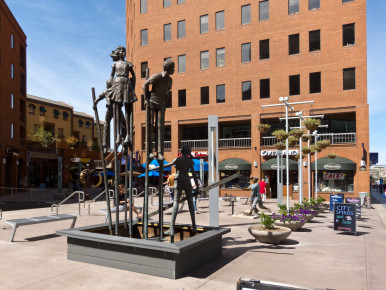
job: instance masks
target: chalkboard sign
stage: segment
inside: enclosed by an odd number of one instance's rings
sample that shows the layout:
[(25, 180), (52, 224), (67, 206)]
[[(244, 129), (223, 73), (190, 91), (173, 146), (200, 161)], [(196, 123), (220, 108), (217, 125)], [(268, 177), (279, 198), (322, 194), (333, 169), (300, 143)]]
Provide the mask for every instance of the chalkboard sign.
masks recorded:
[(335, 195), (330, 195), (330, 211), (333, 211), (334, 209), (334, 204), (337, 203), (343, 203), (344, 201), (344, 195), (342, 194), (333, 194)]
[(356, 233), (356, 205), (352, 203), (335, 203), (334, 210), (334, 232), (335, 230), (353, 233), (357, 234)]
[(356, 217), (357, 219), (361, 219), (361, 200), (360, 198), (346, 197), (345, 199), (345, 203), (352, 203), (356, 205)]

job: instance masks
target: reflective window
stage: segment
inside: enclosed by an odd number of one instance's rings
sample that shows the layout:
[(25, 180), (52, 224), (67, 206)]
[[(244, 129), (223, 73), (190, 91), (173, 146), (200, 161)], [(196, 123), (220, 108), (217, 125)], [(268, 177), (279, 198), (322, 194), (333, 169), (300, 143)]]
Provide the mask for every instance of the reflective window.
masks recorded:
[(164, 41), (170, 41), (171, 39), (171, 24), (169, 23), (170, 24), (165, 24), (164, 27)]
[(179, 73), (183, 73), (186, 72), (186, 55), (181, 55), (179, 56), (178, 57), (178, 71)]
[(270, 79), (261, 79), (260, 82), (260, 97), (261, 99), (266, 98), (270, 98)]
[(289, 94), (290, 96), (295, 95), (300, 95), (300, 75), (291, 75), (293, 76), (289, 76)]
[(342, 3), (351, 2), (355, 1), (353, 0), (342, 0)]
[(216, 50), (216, 65), (217, 67), (221, 67), (225, 66), (225, 48), (219, 48), (217, 49)]
[(246, 62), (250, 62), (251, 60), (251, 43), (244, 43), (246, 44), (242, 44), (241, 55), (242, 53), (241, 58), (243, 63)]
[(181, 4), (185, 3), (185, 0), (177, 0), (177, 4)]
[(186, 91), (185, 89), (183, 90), (178, 90), (178, 107), (185, 107), (186, 105)]
[(355, 24), (353, 23), (351, 24), (343, 25), (343, 29), (342, 27), (343, 33), (343, 46), (354, 45), (355, 43)]
[(316, 72), (314, 73), (310, 73), (309, 75), (310, 93), (320, 93), (321, 91), (321, 72)]
[(147, 13), (147, 0), (141, 0), (140, 3), (140, 13), (143, 14)]
[(142, 30), (141, 31), (141, 46), (147, 46), (148, 44), (148, 30), (146, 29)]
[(259, 43), (259, 54), (260, 60), (267, 59), (269, 59), (270, 55), (269, 50), (269, 39), (265, 40), (260, 40)]
[(206, 33), (208, 33), (208, 15), (202, 15), (204, 16), (200, 16), (200, 32), (201, 34)]
[(186, 20), (181, 20), (183, 21), (178, 21), (177, 26), (177, 37), (180, 38), (184, 38), (186, 36), (185, 21)]
[(320, 7), (320, 0), (309, 0), (309, 10), (319, 9)]
[(148, 67), (148, 62), (142, 62), (141, 65), (141, 78), (144, 79), (146, 78), (146, 71)]
[(217, 85), (216, 88), (216, 103), (224, 103), (225, 101), (225, 85)]
[(171, 0), (163, 0), (163, 7), (166, 8), (171, 6)]
[(314, 31), (310, 31), (309, 34), (309, 50), (310, 52), (315, 51), (319, 51), (320, 49), (320, 30), (316, 30)]
[(298, 54), (299, 54), (299, 34), (292, 34), (294, 35), (289, 35), (289, 55)]
[(11, 108), (14, 109), (14, 95), (12, 92), (11, 97)]
[(208, 104), (209, 104), (209, 86), (205, 86), (207, 87), (201, 87), (201, 105)]
[(249, 4), (250, 5), (245, 5), (241, 7), (241, 23), (242, 25), (246, 24), (250, 24), (251, 22), (251, 5)]
[(200, 68), (203, 69), (208, 69), (209, 67), (209, 51), (202, 51), (200, 54)]
[(216, 12), (216, 30), (221, 30), (225, 28), (225, 12), (223, 11), (218, 11), (220, 12)]
[(261, 21), (270, 19), (269, 18), (269, 1), (267, 0), (265, 1), (260, 1), (259, 4), (259, 20)]
[(347, 69), (343, 69), (343, 90), (352, 90), (356, 88), (355, 72), (355, 68), (345, 68)]
[(252, 96), (251, 91), (251, 81), (245, 81), (247, 82), (242, 82), (242, 99), (243, 101), (247, 100), (251, 100)]
[(300, 13), (299, 12), (299, 0), (288, 0), (288, 13), (289, 15), (294, 14)]

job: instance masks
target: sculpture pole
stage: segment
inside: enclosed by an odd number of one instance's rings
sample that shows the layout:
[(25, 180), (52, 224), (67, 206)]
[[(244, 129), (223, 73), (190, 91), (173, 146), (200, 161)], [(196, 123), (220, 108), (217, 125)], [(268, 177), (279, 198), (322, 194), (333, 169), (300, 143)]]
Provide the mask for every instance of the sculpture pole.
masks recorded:
[(128, 167), (128, 154), (127, 152), (124, 156), (125, 160), (125, 167), (124, 184), (125, 182), (124, 188), (125, 192), (124, 194), (125, 198), (124, 205), (124, 214), (125, 212), (124, 221), (124, 228), (126, 231), (127, 227), (127, 203), (128, 195), (127, 197), (128, 181), (128, 173), (127, 175)]
[(119, 111), (118, 113), (119, 108), (117, 103), (113, 103), (114, 117), (114, 160), (115, 182), (114, 186), (115, 196), (116, 216), (115, 229), (115, 235), (118, 235), (119, 221), (119, 194), (118, 190), (119, 180), (119, 164), (117, 149), (118, 151), (118, 145), (116, 141), (117, 139), (118, 133), (119, 127), (118, 129), (119, 121), (118, 123), (119, 117)]
[[(104, 175), (105, 192), (107, 207), (108, 224), (110, 235), (112, 235), (112, 227), (111, 212), (109, 196), (107, 179), (106, 170), (106, 164), (104, 155), (103, 150), (102, 141), (102, 137), (99, 122), (99, 117), (97, 107), (95, 104), (93, 107), (97, 125), (97, 129), (99, 140), (101, 155), (102, 159), (102, 163)], [(92, 92), (93, 104), (94, 104), (96, 99), (95, 94), (95, 90), (96, 89), (92, 88)]]
[[(150, 134), (150, 105), (149, 96), (144, 95), (146, 96), (144, 96), (147, 101), (146, 108), (146, 148), (145, 153), (146, 159), (145, 157), (146, 162), (145, 175), (145, 193), (144, 197), (143, 216), (144, 214), (143, 223), (143, 235), (146, 240), (148, 237), (148, 202), (149, 174), (149, 163), (150, 159), (149, 157), (151, 145)], [(149, 79), (149, 68), (147, 68), (146, 71), (146, 79)]]
[[(129, 162), (130, 167), (129, 178), (129, 195), (130, 209), (129, 213), (130, 217), (129, 226), (129, 236), (132, 237), (133, 235), (133, 205), (134, 207), (133, 200), (132, 188), (133, 172), (133, 154), (134, 150), (133, 133), (133, 105), (131, 102), (130, 107), (130, 130), (131, 148), (129, 152)], [(127, 174), (127, 169), (126, 171), (126, 176)]]

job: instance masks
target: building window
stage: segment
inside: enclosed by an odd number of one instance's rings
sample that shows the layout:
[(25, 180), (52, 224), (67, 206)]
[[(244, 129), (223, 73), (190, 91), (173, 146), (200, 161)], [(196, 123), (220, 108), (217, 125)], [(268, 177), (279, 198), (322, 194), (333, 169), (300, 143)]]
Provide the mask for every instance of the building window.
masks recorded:
[(251, 5), (249, 4), (250, 5), (245, 5), (241, 7), (241, 24), (243, 25), (252, 23), (251, 22)]
[(353, 2), (355, 0), (342, 0), (342, 3)]
[(241, 51), (241, 57), (242, 63), (249, 62), (251, 61), (251, 43), (244, 43), (246, 44), (242, 44)]
[(79, 118), (78, 125), (80, 128), (83, 127), (84, 121), (80, 119)]
[(316, 30), (314, 31), (310, 31), (309, 34), (309, 52), (318, 51), (320, 50), (320, 30)]
[(216, 50), (216, 65), (217, 67), (221, 67), (225, 66), (225, 48), (219, 48), (217, 49)]
[(353, 23), (351, 24), (343, 25), (343, 46), (354, 45), (355, 43), (355, 24)]
[(144, 95), (141, 95), (141, 111), (145, 111), (146, 107), (145, 106), (145, 99)]
[(252, 96), (251, 91), (251, 81), (245, 81), (247, 82), (242, 82), (242, 99), (243, 101), (247, 100), (251, 100)]
[(289, 15), (294, 14), (300, 13), (299, 12), (299, 0), (288, 0), (288, 13)]
[(164, 60), (164, 62), (168, 60), (172, 60), (172, 57), (165, 57)]
[(216, 30), (221, 30), (225, 28), (225, 12), (223, 11), (218, 11), (220, 12), (216, 12), (215, 16), (216, 26)]
[(58, 119), (60, 114), (60, 112), (58, 110), (54, 109), (53, 113), (54, 119)]
[(201, 34), (208, 33), (208, 15), (202, 15), (204, 16), (200, 16), (200, 32)]
[(169, 91), (169, 94), (166, 105), (166, 108), (172, 108), (172, 93), (173, 92)]
[(261, 21), (270, 19), (269, 18), (269, 1), (267, 0), (265, 1), (260, 1), (259, 4), (259, 20)]
[(84, 135), (82, 135), (81, 143), (82, 141), (82, 143), (86, 143), (87, 141), (87, 137)]
[(64, 138), (64, 129), (62, 128), (58, 128), (58, 137), (60, 138)]
[(148, 62), (142, 62), (141, 65), (141, 78), (144, 79), (146, 78), (146, 71), (148, 67)]
[(266, 98), (270, 98), (270, 79), (261, 79), (260, 82), (260, 97), (261, 99)]
[(209, 51), (202, 51), (200, 54), (200, 66), (201, 70), (206, 69), (210, 68), (209, 67)]
[(201, 87), (201, 105), (209, 104), (209, 86), (204, 86), (206, 87)]
[(140, 3), (140, 13), (143, 14), (147, 13), (147, 0), (141, 0)]
[(148, 44), (148, 30), (146, 29), (142, 30), (141, 30), (140, 34), (141, 38), (141, 46), (147, 46)]
[(183, 90), (178, 90), (178, 107), (185, 107), (186, 105), (186, 91), (185, 89)]
[(11, 78), (14, 79), (14, 66), (15, 65), (11, 64)]
[(185, 3), (185, 0), (177, 0), (177, 4), (181, 4)]
[(356, 87), (355, 72), (355, 68), (345, 68), (347, 69), (343, 69), (343, 90), (354, 90)]
[(11, 32), (11, 47), (13, 50), (14, 46), (14, 36)]
[(321, 9), (320, 8), (320, 0), (309, 0), (309, 10)]
[(265, 40), (260, 40), (259, 45), (259, 54), (260, 60), (267, 59), (269, 59), (270, 55), (269, 50), (269, 39)]
[(291, 75), (293, 76), (289, 76), (289, 95), (291, 96), (296, 95), (300, 95), (300, 75)]
[(171, 7), (171, 0), (163, 0), (163, 8), (166, 8)]
[(35, 112), (36, 106), (32, 104), (30, 104), (29, 107), (29, 114), (35, 114)]
[(181, 73), (185, 73), (186, 71), (186, 55), (181, 55), (179, 56), (178, 57), (178, 72)]
[(11, 124), (11, 139), (14, 139), (14, 124)]
[(39, 111), (40, 109), (40, 116), (45, 116), (45, 114), (47, 111), (45, 107), (41, 106), (40, 107)]
[(300, 50), (299, 52), (299, 34), (292, 34), (294, 35), (289, 35), (289, 55), (299, 54)]
[(320, 93), (321, 91), (321, 72), (316, 72), (314, 73), (310, 73), (309, 75), (310, 93), (310, 94), (315, 93)]
[(181, 20), (183, 21), (178, 21), (177, 30), (177, 37), (180, 38), (185, 38), (186, 35), (185, 20)]
[(225, 85), (217, 85), (216, 88), (216, 103), (225, 103)]
[(68, 119), (69, 114), (65, 111), (63, 113), (63, 120), (65, 121), (69, 120)]
[(11, 93), (11, 109), (14, 109), (14, 95), (15, 94)]
[(164, 27), (164, 41), (170, 41), (171, 39), (171, 24), (169, 23), (170, 24), (165, 24)]
[(85, 124), (86, 124), (86, 128), (89, 129), (91, 124), (89, 121), (86, 121)]

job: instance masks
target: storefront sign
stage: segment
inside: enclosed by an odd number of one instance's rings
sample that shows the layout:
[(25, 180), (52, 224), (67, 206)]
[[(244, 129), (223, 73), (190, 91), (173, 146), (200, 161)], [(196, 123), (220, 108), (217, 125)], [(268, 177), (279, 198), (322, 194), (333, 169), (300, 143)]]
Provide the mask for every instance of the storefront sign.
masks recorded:
[(84, 163), (88, 163), (90, 162), (90, 158), (83, 158), (75, 157), (71, 157), (70, 160), (75, 163), (79, 162)]
[(323, 179), (326, 180), (344, 180), (345, 176), (343, 173), (324, 173), (323, 175)]
[[(277, 150), (262, 150), (261, 152), (261, 156), (277, 156)], [(288, 151), (289, 155), (288, 153), (289, 156), (293, 156), (299, 153), (299, 151), (297, 150), (290, 150)], [(286, 150), (283, 150), (282, 153), (284, 155), (286, 155)]]
[[(276, 164), (272, 164), (274, 165), (271, 165), (272, 170), (273, 169), (277, 169), (278, 168)], [(286, 169), (286, 165), (281, 165), (283, 166), (279, 166), (279, 169), (284, 169), (282, 170)]]
[(238, 165), (234, 164), (227, 164), (226, 166), (225, 164), (225, 169), (230, 170), (237, 170), (238, 169)]
[(324, 169), (331, 170), (339, 170), (341, 169), (341, 165), (340, 164), (328, 163), (330, 164), (326, 164), (322, 167), (324, 167)]
[[(209, 157), (208, 156), (208, 152), (193, 152), (191, 153), (192, 157), (203, 158)], [(178, 157), (180, 157), (183, 155), (180, 153), (178, 153)]]

